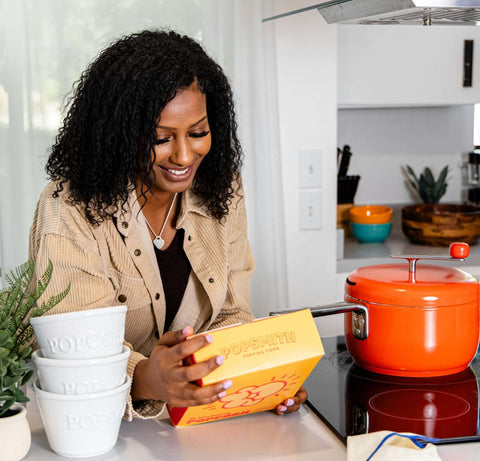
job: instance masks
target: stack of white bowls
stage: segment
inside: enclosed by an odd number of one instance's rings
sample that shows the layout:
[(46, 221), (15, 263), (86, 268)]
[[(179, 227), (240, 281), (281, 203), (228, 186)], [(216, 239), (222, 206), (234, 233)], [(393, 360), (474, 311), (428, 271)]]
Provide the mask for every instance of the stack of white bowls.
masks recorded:
[(31, 323), (40, 348), (31, 355), (39, 377), (33, 381), (33, 388), (51, 449), (60, 455), (70, 457), (87, 457), (96, 456), (108, 452), (116, 444), (130, 385), (130, 379), (126, 373), (130, 349), (123, 345), (127, 306), (115, 306), (32, 318)]

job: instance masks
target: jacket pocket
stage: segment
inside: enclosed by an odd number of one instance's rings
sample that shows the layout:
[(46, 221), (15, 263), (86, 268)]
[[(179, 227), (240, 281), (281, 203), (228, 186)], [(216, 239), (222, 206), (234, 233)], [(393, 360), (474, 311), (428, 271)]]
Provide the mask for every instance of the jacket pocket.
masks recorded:
[(115, 289), (115, 300), (120, 304), (126, 304), (129, 310), (134, 310), (144, 308), (151, 305), (151, 300), (150, 295), (144, 282), (141, 277), (134, 277), (123, 274), (111, 268), (111, 279)]

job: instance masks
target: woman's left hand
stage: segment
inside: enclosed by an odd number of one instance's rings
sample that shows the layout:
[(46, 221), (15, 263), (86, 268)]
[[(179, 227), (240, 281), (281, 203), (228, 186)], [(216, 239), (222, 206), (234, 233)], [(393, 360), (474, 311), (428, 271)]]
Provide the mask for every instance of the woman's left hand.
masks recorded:
[(300, 405), (306, 401), (308, 396), (306, 391), (302, 385), (293, 398), (286, 399), (283, 403), (278, 405), (275, 410), (278, 415), (283, 415), (286, 413), (291, 413), (298, 410), (300, 407)]

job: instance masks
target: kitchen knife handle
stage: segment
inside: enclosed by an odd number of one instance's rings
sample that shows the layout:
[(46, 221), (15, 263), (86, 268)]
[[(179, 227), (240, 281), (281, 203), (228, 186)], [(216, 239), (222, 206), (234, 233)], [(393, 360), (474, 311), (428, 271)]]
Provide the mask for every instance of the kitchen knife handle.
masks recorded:
[(340, 166), (338, 172), (338, 176), (341, 177), (346, 176), (348, 170), (350, 158), (352, 154), (349, 149), (344, 149), (341, 156)]

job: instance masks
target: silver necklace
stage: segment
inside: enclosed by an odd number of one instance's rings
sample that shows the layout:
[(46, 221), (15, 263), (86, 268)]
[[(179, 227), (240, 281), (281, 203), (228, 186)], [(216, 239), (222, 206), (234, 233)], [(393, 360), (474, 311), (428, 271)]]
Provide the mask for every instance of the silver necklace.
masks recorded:
[(175, 193), (170, 206), (162, 227), (159, 234), (157, 235), (154, 231), (144, 214), (145, 220), (145, 221), (150, 230), (154, 236), (154, 238), (153, 242), (157, 249), (162, 249), (165, 243), (165, 242), (161, 236), (163, 232), (174, 204), (177, 194), (178, 193)]

